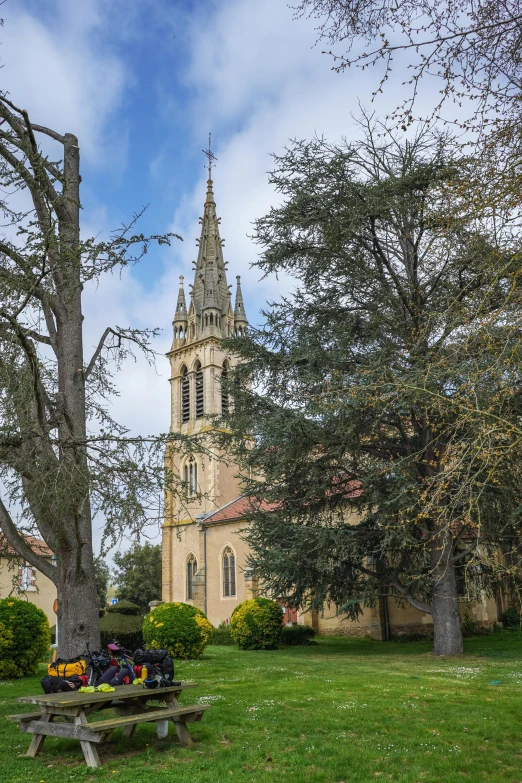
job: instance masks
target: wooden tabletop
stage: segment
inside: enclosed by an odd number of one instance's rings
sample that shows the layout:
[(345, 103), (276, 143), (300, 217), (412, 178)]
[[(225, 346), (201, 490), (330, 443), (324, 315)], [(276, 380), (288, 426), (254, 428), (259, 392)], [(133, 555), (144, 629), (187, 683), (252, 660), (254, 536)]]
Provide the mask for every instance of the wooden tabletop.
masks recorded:
[(117, 686), (114, 691), (82, 692), (76, 691), (69, 693), (44, 694), (33, 696), (18, 697), (16, 701), (23, 703), (35, 704), (50, 707), (54, 706), (59, 708), (84, 704), (102, 703), (114, 700), (144, 698), (155, 700), (167, 694), (175, 694), (187, 689), (196, 687), (196, 683), (184, 682), (179, 685), (174, 685), (152, 689), (147, 688), (142, 685), (127, 685)]

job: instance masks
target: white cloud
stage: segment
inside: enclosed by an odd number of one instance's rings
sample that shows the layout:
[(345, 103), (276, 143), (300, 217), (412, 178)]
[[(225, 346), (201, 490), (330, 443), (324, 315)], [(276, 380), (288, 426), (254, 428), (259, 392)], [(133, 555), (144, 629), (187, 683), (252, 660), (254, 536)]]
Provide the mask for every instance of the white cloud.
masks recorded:
[[(249, 266), (257, 258), (259, 249), (248, 236), (253, 233), (253, 223), (280, 200), (268, 182), (268, 172), (272, 166), (271, 153), (281, 153), (291, 139), (324, 135), (331, 141), (339, 141), (342, 137), (355, 138), (361, 134), (353, 118), (361, 114), (359, 103), (383, 116), (395, 107), (402, 76), (398, 72), (382, 99), (372, 105), (371, 95), (376, 86), (377, 72), (348, 71), (343, 74), (332, 72), (332, 59), (321, 53), (321, 45), (315, 46), (316, 34), (313, 20), (294, 21), (291, 9), (279, 0), (266, 0), (261, 6), (251, 0), (231, 0), (213, 6), (213, 12), (193, 16), (190, 34), (191, 47), (183, 81), (193, 89), (193, 98), (188, 108), (194, 145), (202, 147), (209, 129), (213, 132), (214, 150), (219, 160), (213, 179), (218, 212), (222, 218), (222, 232), (226, 239), (225, 255), (230, 264), (230, 275), (241, 273), (248, 314), (254, 323), (267, 298), (276, 298), (292, 285), (291, 281), (270, 279), (259, 282), (260, 270)], [(204, 202), (205, 178), (203, 172), (192, 193), (188, 193), (176, 211), (173, 227), (187, 239), (180, 255), (185, 270), (195, 254), (194, 237), (199, 235), (198, 219)]]
[(46, 125), (62, 133), (73, 132), (79, 137), (82, 154), (90, 163), (123, 165), (126, 152), (125, 141), (118, 140), (115, 126), (109, 130), (108, 121), (114, 119), (130, 77), (122, 61), (98, 42), (101, 20), (97, 0), (85, 0), (73, 4), (76, 13), (71, 13), (71, 6), (64, 3), (61, 16), (59, 7), (51, 27), (15, 5), (10, 5), (3, 33), (3, 43), (1, 53), (3, 67), (0, 73), (1, 90), (8, 90), (14, 103), (28, 110), (33, 121), (38, 124)]

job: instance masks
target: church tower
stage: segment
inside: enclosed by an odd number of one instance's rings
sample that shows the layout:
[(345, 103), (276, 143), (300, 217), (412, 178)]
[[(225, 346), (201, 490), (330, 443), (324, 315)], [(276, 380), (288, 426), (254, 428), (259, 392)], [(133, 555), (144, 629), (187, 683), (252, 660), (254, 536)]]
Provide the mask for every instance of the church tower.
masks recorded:
[[(190, 288), (188, 308), (184, 287), (184, 279), (181, 275), (173, 326), (173, 343), (169, 352), (171, 395), (171, 433), (202, 434), (209, 425), (209, 417), (228, 411), (228, 397), (223, 390), (221, 381), (237, 363), (237, 359), (224, 351), (221, 345), (222, 338), (242, 333), (248, 328), (239, 276), (237, 278), (235, 302), (233, 308), (223, 253), (223, 241), (220, 236), (210, 168), (201, 227), (193, 284)], [(182, 537), (195, 551), (199, 548), (198, 521), (240, 496), (242, 491), (236, 465), (224, 461), (216, 449), (211, 453), (182, 456), (176, 453), (166, 453), (167, 468), (184, 483), (181, 497), (166, 496), (163, 530), (163, 600), (187, 600), (176, 591), (176, 548)]]

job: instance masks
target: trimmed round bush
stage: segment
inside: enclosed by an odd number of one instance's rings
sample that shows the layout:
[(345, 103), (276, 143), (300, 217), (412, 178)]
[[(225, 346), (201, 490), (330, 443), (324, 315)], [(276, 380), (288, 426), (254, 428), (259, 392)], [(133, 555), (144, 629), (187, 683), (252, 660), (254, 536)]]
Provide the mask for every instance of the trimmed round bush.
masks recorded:
[(38, 671), (38, 665), (48, 651), (50, 642), (49, 624), (45, 613), (33, 604), (24, 600), (9, 597), (0, 601), (0, 637), (4, 638), (0, 646), (0, 678), (19, 678), (27, 676), (36, 675)]
[(143, 621), (143, 616), (139, 606), (129, 601), (123, 600), (107, 608), (107, 612), (100, 620), (100, 630), (102, 647), (116, 640), (124, 647), (131, 651), (131, 652), (142, 645), (143, 637), (142, 629)]
[(194, 606), (181, 602), (174, 602), (161, 604), (145, 616), (143, 624), (143, 635), (146, 645), (151, 648), (166, 648), (171, 656), (182, 659), (196, 659), (201, 657), (204, 649), (210, 640), (212, 632), (212, 626), (205, 614)]
[(238, 605), (232, 614), (230, 621), (231, 635), (237, 645), (242, 649), (275, 649), (280, 641), (282, 632), (283, 613), (281, 606), (275, 601), (261, 597), (257, 597), (245, 601)]

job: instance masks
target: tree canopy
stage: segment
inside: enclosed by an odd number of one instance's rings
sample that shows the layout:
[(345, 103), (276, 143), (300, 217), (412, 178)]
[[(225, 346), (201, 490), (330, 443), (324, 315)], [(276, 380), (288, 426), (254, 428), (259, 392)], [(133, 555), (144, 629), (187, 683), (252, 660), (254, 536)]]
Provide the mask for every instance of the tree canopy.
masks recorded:
[(114, 581), (117, 591), (118, 598), (132, 602), (147, 610), (149, 602), (155, 600), (161, 600), (162, 588), (162, 562), (161, 545), (143, 544), (135, 543), (130, 550), (124, 553), (117, 552), (114, 556), (114, 562), (116, 566)]
[[(391, 133), (368, 122), (359, 143), (332, 145), (320, 138), (295, 142), (276, 160), (271, 180), (284, 201), (257, 222), (255, 236), (262, 250), (258, 266), (265, 272), (288, 273), (296, 279), (295, 291), (269, 307), (264, 328), (226, 344), (243, 358), (229, 384), (235, 407), (227, 422), (238, 459), (250, 481), (252, 525), (246, 535), (252, 550), (251, 564), (266, 586), (294, 605), (322, 607), (331, 603), (352, 619), (385, 592), (433, 615), (436, 654), (462, 651), (457, 585), (464, 580), (468, 596), (517, 582), (520, 553), (519, 375), (522, 345), (519, 325), (521, 265), (513, 199), (496, 205), (494, 222), (480, 194), (482, 178), (472, 161), (456, 157), (452, 141), (422, 128), (412, 141), (398, 142)], [(498, 557), (499, 545), (510, 552), (507, 560)], [(477, 220), (477, 202), (483, 203), (482, 220)]]

